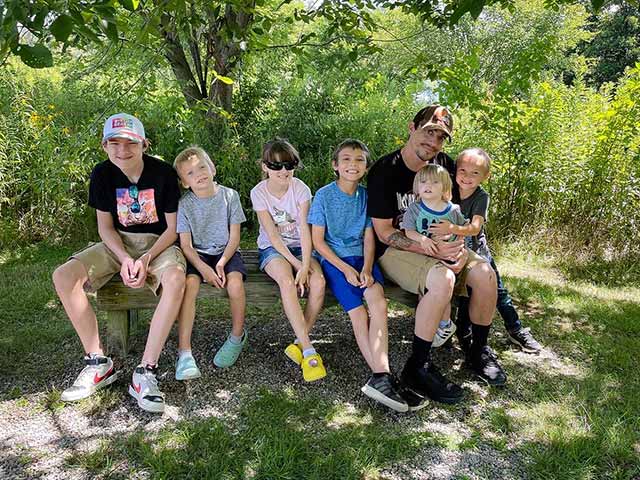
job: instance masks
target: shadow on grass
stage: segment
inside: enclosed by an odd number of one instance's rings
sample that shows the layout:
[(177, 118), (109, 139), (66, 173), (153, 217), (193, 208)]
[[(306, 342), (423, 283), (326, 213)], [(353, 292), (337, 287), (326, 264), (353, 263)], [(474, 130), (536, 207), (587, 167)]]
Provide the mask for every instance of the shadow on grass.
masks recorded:
[(495, 444), (495, 433), (501, 434), (516, 445), (515, 450), (534, 460), (527, 471), (534, 479), (585, 479), (606, 478), (631, 480), (640, 478), (640, 378), (637, 371), (640, 353), (640, 302), (613, 300), (591, 297), (573, 288), (552, 286), (535, 280), (519, 278), (508, 280), (510, 289), (516, 293), (520, 303), (535, 311), (535, 315), (525, 320), (546, 345), (552, 345), (558, 361), (545, 365), (533, 356), (520, 355), (529, 361), (518, 362), (518, 357), (505, 361), (510, 379), (507, 389), (496, 393), (503, 406), (490, 408), (480, 417), (476, 433), (487, 442)]
[(184, 421), (155, 433), (138, 433), (123, 439), (111, 439), (103, 443), (101, 448), (89, 454), (77, 454), (68, 461), (69, 466), (80, 466), (95, 474), (103, 474), (111, 470), (110, 478), (125, 478), (134, 473), (144, 472), (152, 478), (245, 478), (266, 479), (283, 478), (326, 479), (330, 478), (361, 479), (366, 472), (374, 472), (387, 465), (409, 458), (426, 445), (439, 445), (437, 438), (427, 433), (408, 433), (387, 424), (374, 422), (370, 416), (361, 414), (350, 414), (348, 423), (339, 423), (342, 407), (326, 402), (264, 389), (242, 407), (237, 424), (233, 428), (214, 418)]

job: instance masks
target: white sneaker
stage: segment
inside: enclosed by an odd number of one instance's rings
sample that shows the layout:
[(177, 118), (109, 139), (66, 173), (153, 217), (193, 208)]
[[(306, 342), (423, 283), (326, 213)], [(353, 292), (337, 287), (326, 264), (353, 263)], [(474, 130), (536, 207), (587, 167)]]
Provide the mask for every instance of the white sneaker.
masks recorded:
[(455, 333), (456, 329), (456, 325), (453, 321), (449, 321), (449, 325), (443, 328), (439, 327), (438, 328), (434, 337), (433, 341), (432, 346), (437, 348), (441, 346), (448, 341), (451, 336)]
[(165, 403), (164, 400), (164, 394), (159, 390), (156, 375), (157, 367), (152, 369), (146, 367), (141, 364), (136, 367), (132, 376), (132, 381), (129, 387), (129, 392), (132, 397), (136, 399), (140, 408), (149, 412), (160, 413), (164, 412)]
[(85, 366), (76, 379), (72, 386), (63, 391), (61, 396), (61, 400), (67, 402), (80, 400), (89, 397), (97, 390), (114, 382), (117, 378), (117, 373), (114, 368), (111, 358), (100, 355), (92, 354), (84, 357)]

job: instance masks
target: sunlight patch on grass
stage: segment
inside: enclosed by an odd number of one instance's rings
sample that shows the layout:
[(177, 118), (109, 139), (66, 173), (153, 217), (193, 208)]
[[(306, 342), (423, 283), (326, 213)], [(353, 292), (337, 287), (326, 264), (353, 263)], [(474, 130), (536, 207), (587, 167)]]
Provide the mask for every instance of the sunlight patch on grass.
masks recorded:
[(371, 414), (363, 414), (358, 411), (355, 406), (349, 403), (344, 403), (344, 404), (335, 409), (327, 419), (327, 427), (334, 429), (339, 429), (345, 426), (360, 426), (369, 425), (373, 422), (373, 418)]
[(640, 303), (640, 288), (631, 286), (610, 288), (605, 286), (597, 286), (588, 282), (570, 282), (557, 270), (549, 266), (536, 266), (536, 268), (531, 268), (531, 264), (521, 259), (509, 258), (508, 262), (499, 263), (500, 276), (534, 280), (545, 284), (551, 287), (564, 288), (570, 284), (575, 293), (584, 296), (603, 301), (625, 301), (633, 303)]
[(590, 424), (586, 415), (578, 415), (572, 407), (563, 403), (547, 401), (528, 407), (523, 405), (506, 409), (502, 414), (500, 420), (509, 425), (509, 429), (517, 430), (518, 434), (517, 441), (519, 443), (530, 440), (548, 443), (561, 439), (567, 442), (577, 438), (583, 438), (592, 435)]

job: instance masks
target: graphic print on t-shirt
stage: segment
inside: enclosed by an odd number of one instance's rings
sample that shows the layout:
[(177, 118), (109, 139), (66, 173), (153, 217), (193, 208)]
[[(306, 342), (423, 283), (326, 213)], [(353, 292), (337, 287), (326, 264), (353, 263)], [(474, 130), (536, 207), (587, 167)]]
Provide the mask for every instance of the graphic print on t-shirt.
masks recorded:
[(394, 228), (399, 228), (402, 221), (403, 215), (411, 203), (413, 203), (416, 199), (416, 195), (411, 191), (402, 195), (396, 191), (397, 207), (400, 212), (393, 222)]
[(277, 207), (273, 207), (273, 216), (274, 222), (277, 228), (283, 239), (293, 240), (297, 240), (296, 223), (293, 218), (287, 211), (278, 209)]
[(132, 187), (129, 188), (116, 188), (116, 194), (118, 219), (121, 225), (126, 227), (134, 225), (155, 223), (159, 221), (155, 201), (153, 189), (147, 189), (138, 191), (136, 187), (137, 197), (131, 195), (131, 190), (135, 189)]

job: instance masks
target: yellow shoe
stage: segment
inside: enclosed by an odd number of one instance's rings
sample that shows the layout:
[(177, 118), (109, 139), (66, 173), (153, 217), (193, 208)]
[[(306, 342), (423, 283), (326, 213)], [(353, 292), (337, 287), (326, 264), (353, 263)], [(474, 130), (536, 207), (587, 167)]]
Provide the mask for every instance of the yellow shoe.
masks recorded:
[(326, 371), (321, 358), (319, 354), (316, 353), (304, 358), (303, 357), (302, 366), (303, 377), (305, 381), (310, 382), (318, 380), (326, 376)]
[(298, 344), (293, 343), (288, 345), (284, 351), (285, 355), (291, 360), (298, 365), (302, 364), (303, 356), (302, 347)]

